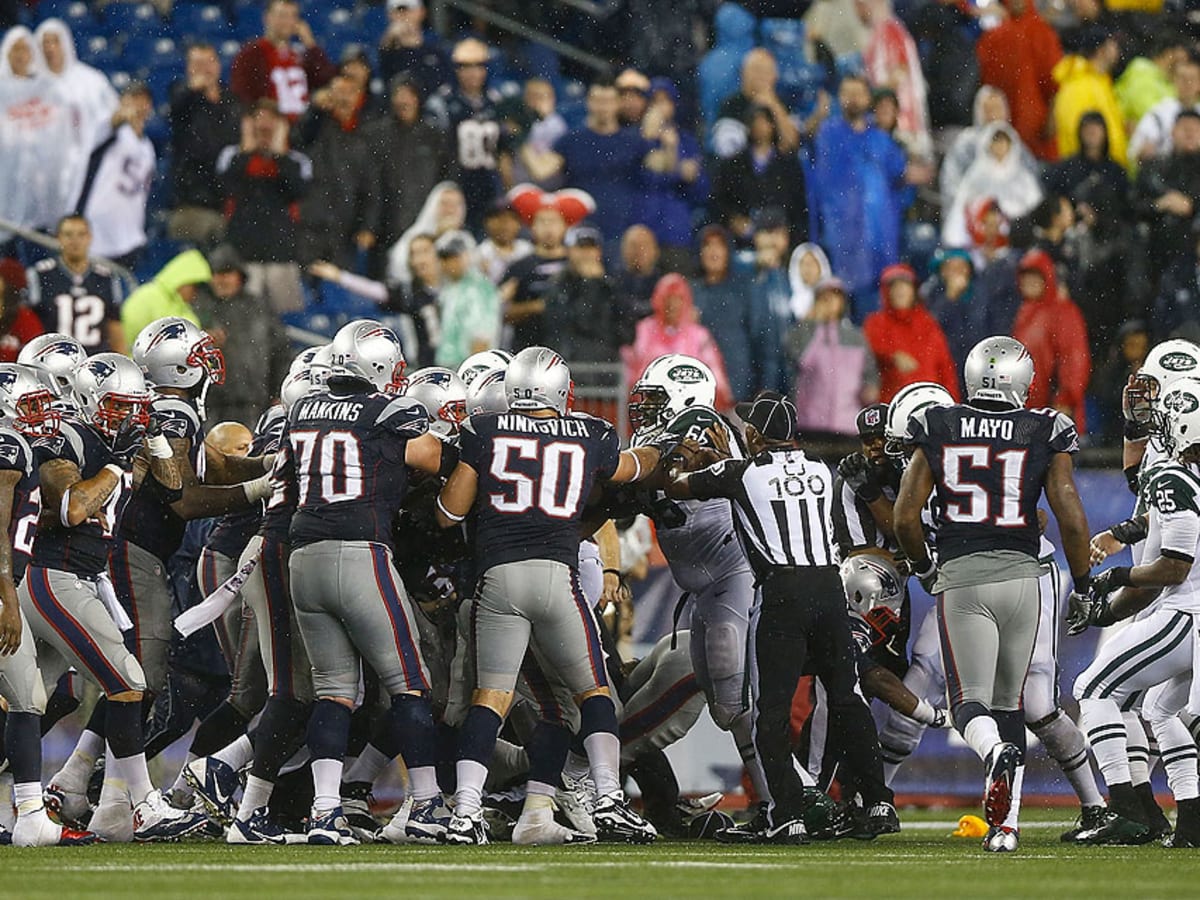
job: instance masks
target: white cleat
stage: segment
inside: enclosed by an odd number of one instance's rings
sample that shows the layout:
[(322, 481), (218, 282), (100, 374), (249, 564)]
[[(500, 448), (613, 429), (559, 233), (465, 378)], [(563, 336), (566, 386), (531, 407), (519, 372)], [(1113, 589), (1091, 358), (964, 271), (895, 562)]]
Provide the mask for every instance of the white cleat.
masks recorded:
[(590, 789), (590, 782), (586, 780), (576, 781), (563, 775), (564, 788), (558, 789), (555, 795), (555, 805), (573, 830), (590, 835), (596, 835), (596, 826), (592, 818), (591, 811), (594, 806), (594, 797)]
[(1018, 848), (1018, 830), (1004, 826), (992, 826), (983, 840), (983, 850), (990, 852), (1015, 852)]
[(106, 802), (98, 805), (92, 815), (89, 825), (89, 830), (96, 834), (105, 843), (131, 843), (134, 838), (134, 831), (132, 809), (127, 801)]
[(554, 821), (550, 810), (545, 810), (546, 815), (542, 816), (535, 814), (527, 818), (524, 814), (518, 820), (512, 834), (512, 843), (516, 845), (540, 846), (596, 843), (595, 834), (588, 834), (568, 828)]

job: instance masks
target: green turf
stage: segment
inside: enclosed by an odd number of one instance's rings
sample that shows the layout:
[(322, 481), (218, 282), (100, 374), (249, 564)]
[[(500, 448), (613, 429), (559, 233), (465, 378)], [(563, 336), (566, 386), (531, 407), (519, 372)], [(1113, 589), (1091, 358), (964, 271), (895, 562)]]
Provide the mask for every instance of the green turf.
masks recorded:
[(1156, 845), (1138, 848), (1081, 848), (1059, 844), (1062, 811), (1043, 813), (1023, 826), (1020, 853), (1001, 857), (983, 854), (977, 841), (951, 838), (947, 828), (922, 825), (956, 820), (959, 810), (904, 814), (908, 831), (867, 844), (849, 841), (796, 848), (727, 847), (711, 843), (662, 843), (647, 847), (520, 848), (509, 845), (468, 848), (367, 846), (350, 848), (232, 847), (217, 843), (146, 846), (103, 846), (0, 851), (0, 897), (117, 897), (150, 900), (181, 896), (278, 898), (351, 898), (377, 896), (484, 900), (492, 897), (571, 898), (698, 898), (837, 897), (923, 900), (993, 898), (1189, 898), (1200, 894), (1200, 851), (1168, 851)]

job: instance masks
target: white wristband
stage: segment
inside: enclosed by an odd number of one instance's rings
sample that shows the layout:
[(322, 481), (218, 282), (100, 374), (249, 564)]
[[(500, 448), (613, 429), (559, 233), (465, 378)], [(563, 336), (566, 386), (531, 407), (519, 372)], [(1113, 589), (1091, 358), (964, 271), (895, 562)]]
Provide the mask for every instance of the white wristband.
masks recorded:
[(914, 720), (923, 724), (928, 725), (933, 725), (936, 717), (936, 711), (926, 699), (922, 698), (918, 700), (916, 707), (909, 717)]
[(635, 472), (631, 480), (632, 482), (636, 482), (640, 480), (642, 475), (642, 465), (636, 451), (632, 450), (630, 452), (635, 464)]
[(159, 434), (146, 439), (145, 446), (152, 457), (159, 459), (169, 459), (173, 457), (174, 453), (169, 441), (165, 435)]
[(273, 488), (269, 474), (241, 483), (243, 491), (248, 502), (253, 503), (269, 498), (273, 492)]
[(117, 477), (118, 481), (122, 479), (125, 473), (125, 470), (115, 463), (109, 463), (104, 466), (104, 469), (109, 471)]

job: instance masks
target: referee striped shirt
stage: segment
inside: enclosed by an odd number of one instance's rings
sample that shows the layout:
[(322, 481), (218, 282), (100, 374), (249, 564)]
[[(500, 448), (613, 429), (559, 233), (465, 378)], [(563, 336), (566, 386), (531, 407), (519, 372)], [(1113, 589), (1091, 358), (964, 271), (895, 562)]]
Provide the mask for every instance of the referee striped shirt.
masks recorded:
[(690, 476), (688, 482), (691, 493), (698, 499), (727, 498), (732, 501), (738, 533), (753, 569), (760, 577), (773, 567), (810, 567), (836, 565), (831, 518), (833, 503), (833, 475), (825, 463), (807, 458), (803, 451), (789, 448), (766, 450), (749, 460), (725, 460)]

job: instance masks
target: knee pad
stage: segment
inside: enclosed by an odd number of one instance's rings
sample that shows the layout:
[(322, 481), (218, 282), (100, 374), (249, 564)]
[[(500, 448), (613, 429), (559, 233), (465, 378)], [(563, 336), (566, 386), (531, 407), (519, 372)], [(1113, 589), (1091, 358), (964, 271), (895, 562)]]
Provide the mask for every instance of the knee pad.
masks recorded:
[(715, 684), (724, 679), (740, 675), (744, 672), (746, 656), (746, 636), (744, 631), (727, 621), (708, 627), (704, 642), (705, 656), (710, 677)]
[(142, 667), (133, 653), (128, 653), (121, 662), (116, 665), (118, 669), (124, 677), (130, 691), (146, 691), (146, 678)]
[(735, 708), (720, 702), (714, 702), (709, 705), (709, 710), (715, 724), (723, 731), (732, 731), (740, 718), (747, 715), (747, 711), (741, 707)]

